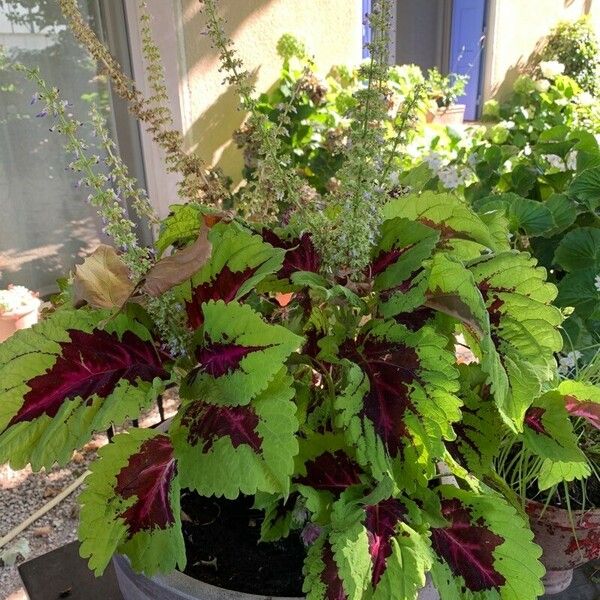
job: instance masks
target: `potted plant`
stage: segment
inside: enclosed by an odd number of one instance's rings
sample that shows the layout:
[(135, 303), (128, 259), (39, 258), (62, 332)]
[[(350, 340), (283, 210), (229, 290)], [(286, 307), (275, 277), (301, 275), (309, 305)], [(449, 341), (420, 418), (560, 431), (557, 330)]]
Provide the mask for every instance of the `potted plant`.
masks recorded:
[(463, 104), (456, 104), (458, 98), (464, 95), (469, 79), (468, 75), (452, 73), (443, 76), (437, 68), (428, 69), (428, 75), (426, 81), (426, 89), (432, 105), (426, 115), (427, 122), (445, 125), (459, 125), (463, 123), (466, 106)]
[[(547, 570), (544, 580), (546, 594), (556, 594), (568, 588), (573, 576), (573, 569), (600, 557), (600, 502), (598, 472), (598, 447), (600, 424), (600, 390), (593, 382), (580, 380), (566, 379), (555, 388), (546, 392), (536, 399), (526, 413), (524, 432), (502, 449), (499, 466), (515, 489), (524, 500), (536, 541), (543, 549), (542, 561)], [(581, 372), (589, 373), (593, 363)]]
[(29, 327), (36, 323), (38, 319), (38, 313), (41, 302), (36, 294), (22, 286), (9, 285), (6, 290), (0, 290), (0, 343), (12, 335), (15, 331)]
[[(96, 432), (135, 417), (167, 387), (178, 386), (182, 404), (166, 430), (128, 429), (100, 451), (81, 495), (81, 553), (100, 574), (113, 557), (126, 598), (235, 598), (241, 591), (262, 599), (273, 596), (360, 600), (471, 597), (534, 600), (542, 591), (540, 553), (524, 515), (504, 481), (480, 476), (483, 470), (464, 468), (467, 462), (487, 463), (491, 447), (476, 428), (521, 430), (534, 389), (551, 379), (560, 345), (560, 312), (549, 304), (557, 292), (529, 254), (511, 251), (504, 219), (478, 217), (459, 197), (445, 193), (397, 194), (388, 175), (396, 154), (380, 142), (389, 111), (381, 89), (386, 77), (388, 1), (377, 2), (369, 20), (377, 33), (370, 47), (371, 61), (358, 74), (368, 84), (356, 91), (348, 143), (337, 177), (340, 185), (323, 197), (308, 193), (278, 144), (284, 121), (274, 125), (257, 109), (248, 77), (225, 34), (213, 0), (203, 2), (207, 27), (230, 83), (237, 85), (258, 143), (258, 162), (254, 177), (236, 198), (237, 211), (223, 211), (219, 205), (229, 201), (219, 179), (196, 158), (185, 154), (161, 104), (161, 70), (145, 19), (141, 31), (155, 94), (146, 101), (82, 20), (74, 0), (59, 0), (75, 34), (90, 48), (131, 108), (166, 149), (168, 164), (182, 173), (181, 197), (189, 202), (173, 206), (152, 249), (141, 247), (111, 184), (113, 180), (141, 214), (153, 213), (114, 153), (107, 159), (113, 178), (95, 172), (96, 157), (88, 157), (57, 90), (46, 85), (36, 70), (16, 67), (40, 86), (39, 94), (92, 193), (92, 198), (121, 251), (103, 245), (84, 261), (42, 322), (0, 345), (0, 461), (36, 469), (64, 462)], [(476, 362), (458, 365), (454, 349), (457, 337), (471, 350)], [(93, 120), (102, 144), (110, 144), (97, 114)], [(428, 573), (437, 591), (423, 590)], [(253, 566), (243, 571), (240, 558)]]

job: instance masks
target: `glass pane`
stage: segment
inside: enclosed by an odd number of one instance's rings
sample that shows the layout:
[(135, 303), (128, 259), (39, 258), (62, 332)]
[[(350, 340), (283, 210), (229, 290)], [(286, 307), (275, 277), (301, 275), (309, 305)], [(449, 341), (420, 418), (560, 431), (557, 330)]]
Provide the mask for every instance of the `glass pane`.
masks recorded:
[[(78, 258), (93, 250), (102, 239), (102, 226), (93, 209), (86, 201), (89, 191), (77, 187), (77, 174), (68, 169), (69, 159), (63, 152), (61, 135), (51, 132), (52, 116), (35, 117), (44, 107), (30, 102), (35, 91), (33, 85), (17, 74), (0, 71), (0, 289), (10, 283), (24, 285), (43, 294), (55, 291), (55, 280), (66, 273)], [(59, 88), (64, 99), (72, 105), (70, 109), (79, 120), (86, 121), (92, 100), (109, 112), (109, 94), (105, 79), (97, 73), (95, 65), (73, 38), (64, 23), (56, 0), (0, 0), (0, 43), (12, 58), (29, 65), (37, 65), (46, 81)], [(98, 0), (81, 3), (81, 8), (97, 31), (100, 27), (97, 6)], [(81, 136), (93, 144), (93, 132), (86, 126), (80, 129)]]

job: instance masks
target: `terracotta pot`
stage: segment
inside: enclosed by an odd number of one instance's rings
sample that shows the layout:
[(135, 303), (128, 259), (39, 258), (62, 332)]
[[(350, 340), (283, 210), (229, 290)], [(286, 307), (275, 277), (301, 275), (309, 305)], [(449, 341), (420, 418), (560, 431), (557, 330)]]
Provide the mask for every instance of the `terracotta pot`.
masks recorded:
[[(299, 598), (268, 597), (227, 590), (207, 584), (176, 571), (164, 576), (155, 576), (150, 578), (136, 573), (130, 568), (128, 559), (116, 554), (113, 561), (120, 589), (125, 600), (276, 600), (303, 600)], [(438, 600), (440, 596), (429, 581), (427, 585), (419, 594), (419, 600)]]
[(572, 511), (571, 516), (567, 510), (550, 506), (544, 509), (544, 505), (537, 502), (528, 500), (526, 509), (530, 519), (530, 524), (535, 536), (535, 542), (543, 548), (543, 554), (541, 560), (547, 571), (544, 581), (546, 594), (556, 594), (564, 590), (570, 585), (573, 575), (573, 569), (583, 565), (590, 561), (600, 558), (600, 509), (593, 509), (586, 511)]
[(459, 125), (463, 124), (466, 107), (464, 104), (454, 104), (447, 107), (441, 107), (434, 111), (429, 110), (426, 115), (426, 119), (427, 123), (432, 123), (444, 125)]
[(13, 311), (0, 314), (0, 342), (4, 341), (10, 337), (17, 330), (28, 328), (37, 323), (38, 319), (38, 313), (41, 302), (38, 298), (32, 298), (31, 302)]

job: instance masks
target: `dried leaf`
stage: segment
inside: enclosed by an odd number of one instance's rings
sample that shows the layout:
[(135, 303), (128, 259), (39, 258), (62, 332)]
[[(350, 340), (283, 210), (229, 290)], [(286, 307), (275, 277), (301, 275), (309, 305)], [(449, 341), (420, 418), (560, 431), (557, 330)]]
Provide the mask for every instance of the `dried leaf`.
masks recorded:
[(34, 537), (41, 537), (39, 538), (49, 537), (52, 532), (52, 528), (50, 525), (47, 525), (43, 526), (37, 527), (32, 530)]
[(157, 262), (148, 272), (142, 286), (142, 291), (150, 296), (158, 296), (189, 279), (209, 260), (211, 253), (211, 245), (208, 239), (209, 228), (204, 223), (197, 239), (193, 244)]
[(123, 306), (130, 296), (135, 286), (129, 278), (129, 270), (120, 258), (114, 248), (107, 245), (100, 245), (93, 253), (86, 258), (82, 264), (76, 267), (73, 283), (74, 302), (76, 306), (85, 302), (95, 308), (119, 308)]

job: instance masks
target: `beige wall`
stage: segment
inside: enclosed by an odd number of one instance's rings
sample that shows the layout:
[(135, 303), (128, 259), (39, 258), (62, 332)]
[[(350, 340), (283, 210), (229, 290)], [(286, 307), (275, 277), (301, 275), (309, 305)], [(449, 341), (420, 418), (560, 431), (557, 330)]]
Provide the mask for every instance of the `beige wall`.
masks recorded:
[(520, 70), (524, 68), (537, 45), (549, 32), (552, 27), (562, 20), (574, 20), (585, 14), (590, 14), (600, 34), (600, 2), (596, 0), (490, 0), (490, 7), (488, 23), (489, 31), (483, 87), (484, 100), (506, 93), (518, 75)]
[[(219, 0), (220, 13), (227, 19), (227, 33), (234, 39), (237, 50), (255, 79), (258, 91), (266, 91), (277, 79), (282, 65), (274, 47), (283, 33), (291, 33), (304, 42), (310, 53), (314, 55), (319, 69), (324, 75), (334, 63), (355, 64), (360, 61), (362, 48), (361, 15), (362, 2), (357, 0)], [(218, 72), (218, 58), (206, 35), (202, 34), (204, 27), (197, 0), (181, 0), (180, 24), (182, 31), (179, 60), (181, 72), (180, 94), (183, 126), (189, 146), (209, 162), (219, 163), (227, 174), (234, 177), (240, 173), (242, 164), (241, 155), (231, 140), (232, 133), (242, 123), (243, 115), (237, 110), (238, 98), (235, 91), (222, 86), (223, 74)]]

